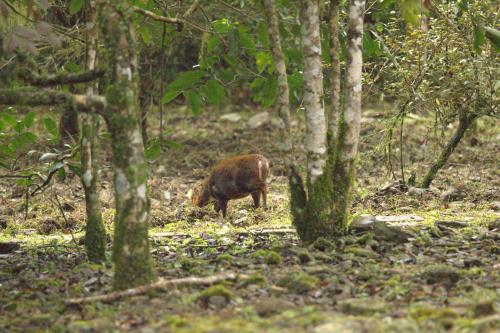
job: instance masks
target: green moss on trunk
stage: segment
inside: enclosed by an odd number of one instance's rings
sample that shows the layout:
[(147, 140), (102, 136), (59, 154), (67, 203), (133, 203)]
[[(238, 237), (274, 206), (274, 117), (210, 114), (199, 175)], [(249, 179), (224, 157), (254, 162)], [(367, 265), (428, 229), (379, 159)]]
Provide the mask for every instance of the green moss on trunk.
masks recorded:
[(106, 233), (102, 218), (98, 186), (99, 182), (97, 162), (97, 143), (96, 136), (98, 120), (97, 115), (82, 115), (83, 120), (82, 125), (81, 160), (82, 166), (82, 182), (85, 193), (87, 221), (85, 239), (85, 244), (87, 255), (90, 261), (97, 262), (103, 262), (105, 259)]
[(343, 235), (347, 230), (350, 213), (349, 212), (351, 205), (352, 198), (354, 190), (355, 166), (355, 161), (342, 162), (337, 161), (333, 170), (333, 179), (335, 179), (332, 192), (331, 201), (331, 205), (332, 213), (331, 217), (332, 231), (332, 235), (337, 236)]
[(303, 219), (303, 226), (298, 231), (300, 238), (306, 242), (312, 242), (321, 237), (328, 237), (332, 234), (331, 211), (331, 197), (332, 189), (331, 176), (327, 173), (328, 167), (325, 167), (325, 172), (322, 176), (318, 177), (314, 183), (308, 185), (308, 200)]
[(131, 12), (126, 1), (122, 0), (99, 1), (99, 24), (104, 37), (107, 50), (107, 62), (110, 70), (107, 76), (109, 84), (106, 90), (106, 98), (108, 102), (105, 119), (112, 137), (113, 163), (115, 171), (114, 177), (116, 206), (115, 227), (113, 250), (113, 260), (115, 267), (115, 273), (113, 283), (114, 289), (125, 289), (149, 283), (155, 280), (156, 276), (149, 250), (148, 229), (149, 217), (149, 204), (147, 190), (147, 167), (144, 156), (144, 146), (141, 132), (138, 109), (137, 60), (133, 28), (131, 24)]

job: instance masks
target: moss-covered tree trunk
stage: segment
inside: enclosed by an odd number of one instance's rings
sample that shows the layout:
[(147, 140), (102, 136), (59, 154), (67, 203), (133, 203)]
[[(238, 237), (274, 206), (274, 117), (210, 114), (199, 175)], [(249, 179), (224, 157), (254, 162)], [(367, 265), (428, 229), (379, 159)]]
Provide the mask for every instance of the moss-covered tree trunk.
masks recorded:
[(303, 105), (305, 109), (306, 128), (305, 143), (307, 154), (307, 202), (302, 219), (294, 221), (301, 239), (305, 241), (312, 241), (321, 236), (326, 236), (331, 233), (330, 212), (331, 175), (327, 172), (326, 121), (323, 98), (323, 82), (321, 49), (319, 5), (318, 0), (303, 0), (300, 15), (301, 23), (301, 46), (304, 57), (303, 75), (304, 79), (304, 92)]
[[(101, 207), (99, 199), (99, 182), (98, 173), (97, 148), (98, 114), (88, 114), (82, 113), (82, 122), (81, 155), (82, 174), (81, 178), (83, 187), (85, 192), (86, 212), (87, 220), (85, 238), (86, 253), (90, 261), (97, 262), (105, 261), (106, 233), (102, 218)], [(86, 64), (87, 70), (95, 70), (96, 64), (97, 44), (96, 46), (97, 32), (95, 18), (95, 1), (89, 1), (88, 6), (88, 17), (87, 21), (90, 28), (87, 34), (87, 45)], [(86, 91), (87, 95), (94, 95), (95, 83), (89, 83)]]
[(147, 184), (147, 168), (144, 156), (144, 148), (138, 112), (137, 62), (135, 36), (130, 20), (131, 11), (126, 0), (116, 0), (106, 1), (102, 0), (98, 2), (99, 23), (107, 50), (108, 78), (109, 84), (105, 93), (108, 104), (105, 118), (112, 137), (113, 162), (115, 171), (114, 179), (116, 207), (113, 258), (115, 269), (113, 285), (114, 289), (124, 289), (152, 282), (156, 277), (149, 250), (148, 225), (150, 217)]
[(335, 234), (340, 234), (344, 232), (347, 227), (351, 199), (354, 191), (354, 184), (356, 161), (360, 135), (362, 80), (362, 48), (363, 24), (365, 0), (352, 0), (349, 2), (348, 17), (348, 26), (346, 46), (346, 70), (343, 115), (338, 127), (336, 149), (333, 157), (334, 161), (333, 168), (333, 182), (334, 186), (332, 196), (332, 224)]
[(420, 187), (424, 188), (428, 188), (434, 179), (438, 172), (446, 163), (452, 153), (459, 143), (463, 137), (468, 128), (472, 125), (477, 117), (475, 114), (470, 114), (462, 113), (459, 117), (459, 121), (457, 129), (453, 135), (443, 149), (438, 159), (434, 162), (421, 182)]

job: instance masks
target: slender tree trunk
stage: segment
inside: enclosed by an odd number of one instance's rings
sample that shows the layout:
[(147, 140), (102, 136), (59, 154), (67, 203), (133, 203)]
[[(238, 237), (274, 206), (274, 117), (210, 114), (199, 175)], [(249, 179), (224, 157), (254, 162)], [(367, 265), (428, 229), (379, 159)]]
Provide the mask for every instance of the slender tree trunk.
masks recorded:
[(321, 56), (321, 46), (319, 12), (319, 5), (317, 0), (304, 0), (301, 9), (301, 45), (304, 55), (304, 66), (303, 70), (304, 82), (304, 96), (303, 105), (305, 109), (306, 123), (306, 131), (305, 142), (307, 153), (307, 161), (308, 183), (314, 184), (319, 177), (323, 175), (326, 162), (326, 125), (323, 101), (323, 80)]
[(346, 74), (343, 117), (342, 121), (338, 130), (336, 151), (334, 155), (333, 178), (334, 189), (332, 199), (332, 212), (334, 233), (340, 234), (344, 232), (347, 227), (348, 218), (352, 195), (354, 191), (354, 184), (356, 161), (360, 135), (361, 105), (362, 87), (362, 45), (363, 21), (365, 4), (365, 0), (350, 0), (348, 14), (348, 25), (346, 53)]
[(472, 125), (477, 117), (475, 114), (461, 114), (459, 118), (458, 128), (443, 149), (438, 159), (434, 162), (422, 181), (420, 187), (424, 188), (428, 188), (434, 179), (438, 172), (446, 163), (452, 153), (459, 143), (463, 137), (468, 128)]
[[(90, 261), (97, 262), (105, 261), (106, 231), (102, 220), (101, 207), (99, 199), (99, 183), (97, 153), (98, 148), (97, 143), (98, 125), (99, 119), (97, 114), (92, 114), (82, 113), (82, 132), (81, 147), (82, 183), (85, 193), (87, 222), (86, 226), (85, 243), (87, 255)], [(87, 55), (86, 64), (87, 70), (94, 70), (96, 66), (97, 45), (96, 41), (97, 37), (97, 30), (95, 24), (95, 1), (89, 1), (88, 10), (88, 17), (87, 21), (92, 28), (87, 33)], [(86, 90), (87, 95), (93, 95), (96, 83), (90, 83)]]
[[(141, 133), (144, 144), (147, 146), (148, 138), (148, 133), (147, 110), (146, 103), (147, 101), (145, 97), (141, 96), (139, 99), (140, 117), (141, 129)], [(143, 92), (144, 94), (144, 89)]]
[(280, 126), (280, 137), (281, 141), (280, 145), (280, 149), (282, 153), (286, 172), (288, 172), (293, 163), (292, 144), (290, 130), (290, 113), (289, 90), (284, 55), (282, 50), (279, 29), (279, 24), (274, 0), (263, 0), (268, 24), (268, 30), (271, 47), (271, 51), (275, 64), (275, 68), (278, 85), (277, 107), (279, 116), (282, 121), (282, 126)]
[(114, 241), (113, 248), (113, 259), (115, 266), (115, 272), (113, 284), (114, 289), (124, 289), (152, 282), (156, 277), (149, 250), (148, 225), (150, 217), (147, 184), (147, 167), (144, 156), (144, 146), (142, 138), (138, 112), (137, 62), (135, 36), (130, 20), (131, 12), (126, 0), (115, 0), (109, 1), (99, 0), (99, 20), (108, 54), (108, 63), (110, 84), (106, 92), (108, 107), (105, 118), (112, 137), (113, 162), (115, 170), (114, 176), (116, 208)]
[(286, 174), (288, 178), (291, 197), (291, 208), (294, 221), (302, 220), (303, 210), (306, 204), (306, 196), (302, 179), (296, 169), (290, 131), (290, 112), (289, 89), (284, 55), (282, 49), (279, 30), (279, 23), (274, 0), (263, 0), (264, 8), (268, 24), (268, 30), (271, 47), (271, 51), (275, 65), (275, 73), (278, 83), (278, 88), (277, 107), (279, 116), (282, 122), (280, 129), (280, 139), (281, 141), (279, 146), (281, 151)]
[(340, 51), (339, 32), (339, 4), (340, 0), (331, 0), (330, 3), (329, 42), (329, 50), (331, 66), (331, 106), (328, 119), (328, 143), (330, 151), (334, 151), (338, 124), (341, 119), (339, 119), (340, 111), (341, 76), (340, 56), (339, 58)]
[(330, 218), (331, 210), (330, 199), (332, 187), (330, 173), (326, 172), (327, 168), (326, 131), (326, 121), (323, 100), (323, 78), (322, 69), (319, 6), (318, 0), (303, 0), (301, 10), (301, 45), (304, 56), (304, 66), (303, 70), (304, 82), (304, 96), (303, 103), (305, 110), (306, 126), (305, 143), (307, 154), (307, 203), (302, 220), (295, 221), (298, 233), (303, 241), (312, 241), (322, 236), (327, 236), (331, 232)]

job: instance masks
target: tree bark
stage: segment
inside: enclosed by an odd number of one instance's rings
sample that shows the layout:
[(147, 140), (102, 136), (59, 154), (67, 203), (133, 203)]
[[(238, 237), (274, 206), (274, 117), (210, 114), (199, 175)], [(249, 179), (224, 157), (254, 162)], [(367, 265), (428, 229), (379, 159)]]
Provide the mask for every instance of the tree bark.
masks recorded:
[(308, 183), (313, 184), (324, 173), (324, 169), (326, 162), (326, 125), (324, 108), (323, 103), (323, 80), (321, 56), (321, 46), (319, 12), (319, 5), (317, 0), (304, 0), (301, 7), (301, 45), (304, 56), (304, 66), (303, 70), (304, 84), (304, 92), (303, 105), (305, 109), (306, 123), (306, 131), (305, 142), (307, 153), (307, 161)]
[(115, 170), (114, 176), (116, 208), (114, 241), (113, 248), (113, 258), (115, 269), (113, 288), (119, 290), (149, 283), (156, 280), (156, 276), (149, 250), (148, 231), (148, 225), (150, 217), (147, 184), (147, 167), (144, 156), (144, 146), (141, 133), (138, 108), (137, 63), (135, 35), (130, 18), (132, 11), (125, 0), (115, 0), (109, 1), (99, 0), (99, 23), (108, 53), (108, 62), (110, 85), (107, 89), (106, 98), (108, 102), (106, 121), (112, 137), (113, 162)]
[(341, 234), (346, 230), (351, 200), (354, 189), (353, 187), (360, 134), (362, 79), (362, 47), (363, 21), (365, 4), (365, 0), (351, 0), (349, 4), (348, 17), (348, 26), (346, 52), (346, 70), (344, 103), (343, 118), (338, 129), (337, 142), (337, 147), (334, 154), (333, 177), (334, 190), (332, 197), (332, 222), (335, 234)]
[(300, 238), (307, 242), (313, 241), (319, 237), (329, 235), (331, 229), (330, 222), (331, 208), (330, 199), (332, 187), (331, 174), (327, 172), (326, 127), (326, 120), (323, 101), (323, 81), (321, 51), (319, 4), (317, 0), (304, 0), (301, 9), (301, 45), (304, 56), (304, 66), (303, 70), (304, 82), (304, 94), (303, 103), (305, 110), (306, 126), (305, 143), (307, 154), (307, 202), (304, 208), (302, 220), (294, 221)]
[(329, 27), (329, 51), (331, 66), (331, 103), (328, 121), (328, 144), (330, 151), (334, 151), (335, 147), (338, 123), (339, 123), (340, 107), (341, 79), (340, 53), (339, 30), (339, 4), (340, 0), (331, 0), (330, 3), (329, 14), (330, 18)]
[(25, 70), (20, 70), (20, 76), (31, 85), (41, 87), (49, 87), (58, 85), (71, 84), (84, 83), (94, 81), (103, 76), (106, 70), (102, 69), (95, 69), (83, 72), (77, 73), (64, 73), (44, 75), (38, 75), (33, 73), (27, 69), (23, 69)]
[[(97, 262), (105, 262), (106, 232), (102, 218), (102, 210), (99, 198), (99, 183), (97, 153), (98, 148), (97, 144), (98, 126), (99, 120), (97, 114), (82, 114), (81, 164), (82, 168), (81, 180), (85, 192), (86, 212), (87, 220), (85, 238), (85, 244), (87, 256), (90, 261)], [(92, 71), (96, 68), (97, 42), (97, 33), (95, 15), (95, 1), (89, 1), (88, 6), (88, 15), (87, 22), (91, 24), (92, 28), (87, 32), (87, 53), (86, 66), (88, 71)], [(96, 83), (90, 83), (86, 90), (87, 95), (93, 95), (96, 87)]]
[(446, 145), (443, 149), (439, 157), (432, 165), (425, 176), (420, 185), (420, 187), (424, 188), (428, 188), (434, 179), (438, 172), (446, 163), (452, 153), (459, 143), (463, 137), (468, 128), (472, 125), (477, 117), (475, 114), (460, 114), (459, 121), (457, 129)]
[(289, 170), (293, 163), (292, 144), (290, 130), (290, 113), (289, 90), (284, 55), (282, 50), (279, 29), (279, 25), (274, 0), (263, 0), (266, 15), (268, 24), (268, 30), (271, 47), (271, 51), (275, 65), (275, 69), (278, 85), (277, 107), (279, 116), (282, 122), (280, 129), (280, 137), (281, 141), (280, 146), (285, 168), (287, 175), (289, 174)]

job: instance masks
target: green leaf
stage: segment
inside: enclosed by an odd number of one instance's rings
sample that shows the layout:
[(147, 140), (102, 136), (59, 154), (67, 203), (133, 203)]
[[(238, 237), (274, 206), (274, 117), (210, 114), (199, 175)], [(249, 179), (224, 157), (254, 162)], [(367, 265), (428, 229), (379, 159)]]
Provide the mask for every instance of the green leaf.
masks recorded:
[(181, 91), (167, 91), (164, 95), (162, 99), (162, 102), (163, 104), (167, 104), (173, 100), (180, 94), (181, 94)]
[(218, 36), (214, 35), (209, 38), (207, 42), (207, 51), (210, 52), (214, 51), (219, 44), (220, 44), (220, 40)]
[(232, 70), (228, 68), (224, 68), (219, 70), (218, 75), (219, 79), (220, 79), (225, 83), (223, 84), (229, 83), (235, 79), (235, 77), (236, 73)]
[(15, 137), (11, 142), (11, 146), (14, 150), (18, 150), (23, 148), (31, 144), (35, 143), (37, 138), (34, 134), (29, 132), (25, 132)]
[(201, 87), (201, 91), (209, 103), (215, 105), (220, 105), (225, 99), (225, 92), (224, 87), (215, 80), (214, 79), (210, 79), (206, 84)]
[(158, 140), (154, 140), (146, 149), (145, 152), (145, 156), (146, 160), (150, 161), (155, 159), (159, 158), (161, 154), (161, 150), (160, 143)]
[(164, 142), (169, 148), (174, 149), (178, 149), (182, 148), (182, 145), (174, 141), (170, 140), (165, 140), (165, 142)]
[(63, 167), (59, 169), (58, 168), (57, 175), (58, 179), (60, 182), (64, 182), (66, 178), (66, 172), (64, 167)]
[(495, 48), (497, 52), (500, 51), (500, 31), (496, 29), (489, 27), (484, 27), (485, 35), (490, 41), (491, 43)]
[(34, 133), (30, 132), (25, 132), (21, 134), (20, 137), (23, 137), (23, 140), (30, 144), (36, 143), (36, 142), (38, 138)]
[(24, 179), (20, 179), (16, 180), (16, 185), (19, 186), (29, 186), (33, 184), (33, 180), (28, 178), (22, 178)]
[(223, 19), (216, 20), (212, 22), (213, 29), (218, 33), (225, 33), (229, 32), (232, 28), (232, 26), (229, 22), (227, 18), (221, 18)]
[(84, 4), (85, 4), (85, 0), (71, 0), (70, 6), (69, 7), (69, 11), (70, 15), (73, 15), (77, 13), (82, 9)]
[(66, 70), (71, 73), (75, 73), (81, 71), (81, 67), (78, 64), (71, 62), (67, 64), (66, 63), (65, 68)]
[(277, 95), (278, 86), (276, 78), (272, 77), (273, 78), (266, 80), (266, 85), (262, 99), (262, 103), (265, 108), (267, 108), (271, 107), (274, 103), (276, 99)]
[(257, 102), (261, 102), (264, 107), (269, 107), (273, 105), (277, 96), (277, 80), (273, 77), (268, 78), (257, 78), (252, 82), (251, 87), (253, 94), (253, 99)]
[(23, 121), (24, 125), (26, 128), (30, 128), (32, 127), (34, 123), (35, 113), (31, 111), (32, 112), (27, 113), (24, 118)]
[(258, 72), (261, 73), (264, 71), (267, 66), (268, 65), (272, 64), (272, 60), (271, 55), (269, 52), (258, 52), (256, 55), (256, 64)]
[(256, 46), (255, 47), (255, 42), (252, 38), (248, 33), (244, 32), (242, 28), (240, 28), (238, 32), (241, 45), (245, 48), (248, 53), (249, 54), (253, 56), (255, 52)]
[(144, 43), (147, 45), (149, 45), (151, 42), (152, 36), (151, 38), (151, 33), (148, 27), (147, 26), (143, 26), (139, 31)]
[(24, 128), (24, 123), (21, 121), (17, 121), (15, 126), (14, 127), (14, 128), (17, 133), (21, 133)]
[(299, 73), (296, 73), (288, 75), (288, 82), (290, 89), (299, 89), (303, 87), (304, 85), (303, 76)]
[(45, 117), (42, 121), (47, 132), (54, 137), (57, 137), (58, 135), (58, 131), (56, 123), (51, 118)]
[(190, 91), (184, 94), (186, 98), (187, 102), (194, 116), (195, 115), (199, 115), (201, 112), (201, 97), (197, 92), (193, 91)]
[(381, 55), (382, 54), (382, 50), (377, 41), (372, 38), (371, 37), (369, 32), (366, 32), (363, 36), (363, 52), (365, 56), (370, 57), (377, 57)]
[(198, 70), (193, 71), (187, 71), (182, 73), (172, 82), (167, 86), (166, 91), (182, 91), (190, 88), (199, 82), (201, 78), (205, 75), (205, 72)]
[(81, 164), (76, 164), (71, 163), (67, 164), (69, 170), (71, 171), (78, 176), (81, 177)]
[(3, 114), (3, 117), (4, 121), (12, 127), (14, 128), (16, 126), (17, 122), (17, 120), (13, 115), (9, 114), (5, 113), (7, 114)]

